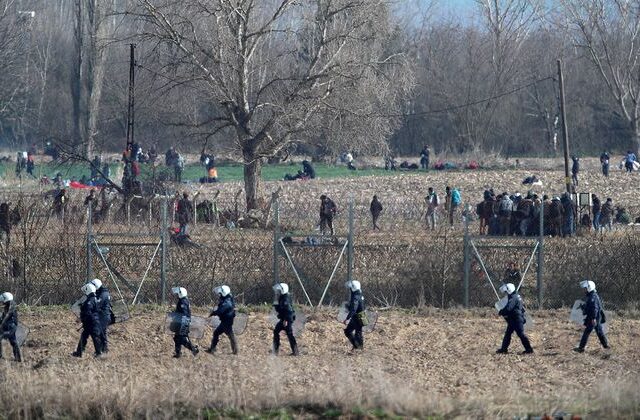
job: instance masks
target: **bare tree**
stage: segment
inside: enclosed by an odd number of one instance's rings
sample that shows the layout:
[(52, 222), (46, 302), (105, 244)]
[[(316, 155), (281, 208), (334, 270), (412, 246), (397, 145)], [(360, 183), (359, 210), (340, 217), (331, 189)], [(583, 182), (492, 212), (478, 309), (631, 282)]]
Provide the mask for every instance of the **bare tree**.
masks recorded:
[(619, 109), (630, 126), (635, 138), (636, 148), (640, 151), (640, 124), (638, 120), (640, 116), (640, 67), (640, 5), (638, 1), (620, 0), (561, 0), (565, 21), (572, 36), (575, 46), (585, 51), (590, 61), (596, 69), (616, 102)]
[(195, 86), (215, 109), (199, 126), (209, 124), (211, 133), (223, 131), (233, 138), (232, 149), (243, 157), (245, 192), (247, 209), (260, 208), (262, 203), (261, 174), (262, 159), (279, 153), (295, 144), (316, 138), (335, 135), (319, 132), (320, 127), (353, 127), (345, 120), (362, 121), (372, 116), (368, 132), (364, 130), (348, 139), (350, 148), (385, 149), (388, 133), (376, 104), (385, 103), (391, 112), (399, 101), (399, 88), (409, 88), (410, 75), (402, 55), (389, 49), (386, 41), (389, 30), (389, 12), (386, 0), (319, 0), (308, 2), (289, 0), (190, 0), (178, 3), (164, 0), (139, 0), (140, 9), (135, 14), (147, 24), (144, 39), (155, 44), (162, 71), (177, 84)]

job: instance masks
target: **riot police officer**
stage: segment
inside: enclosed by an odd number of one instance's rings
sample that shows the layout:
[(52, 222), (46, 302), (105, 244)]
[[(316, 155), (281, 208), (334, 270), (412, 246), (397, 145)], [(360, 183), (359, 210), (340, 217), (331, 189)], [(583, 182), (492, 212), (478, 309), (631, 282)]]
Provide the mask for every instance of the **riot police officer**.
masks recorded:
[(79, 342), (76, 351), (71, 354), (75, 357), (81, 357), (87, 343), (88, 337), (91, 336), (95, 351), (94, 356), (99, 357), (102, 353), (102, 342), (101, 338), (102, 334), (97, 301), (95, 293), (97, 288), (92, 283), (88, 283), (80, 287), (87, 299), (82, 304), (80, 310), (80, 320), (82, 323), (82, 330)]
[(529, 354), (533, 353), (533, 349), (527, 336), (524, 331), (524, 322), (525, 324), (524, 314), (525, 310), (520, 296), (516, 291), (516, 287), (511, 283), (507, 283), (500, 287), (500, 291), (507, 294), (507, 302), (504, 308), (499, 311), (499, 315), (503, 316), (507, 322), (507, 328), (503, 339), (501, 348), (495, 352), (499, 354), (507, 354), (513, 332), (515, 331), (522, 343), (525, 349), (523, 354)]
[(199, 350), (197, 345), (193, 345), (190, 340), (188, 335), (189, 331), (188, 325), (191, 317), (190, 303), (187, 297), (187, 290), (182, 287), (173, 287), (172, 292), (178, 299), (176, 306), (175, 312), (183, 317), (182, 318), (186, 323), (177, 330), (174, 335), (175, 352), (173, 356), (175, 358), (181, 357), (181, 348), (183, 346), (190, 350), (194, 356), (198, 354)]
[(103, 353), (108, 353), (108, 343), (107, 330), (110, 324), (115, 320), (113, 315), (110, 294), (108, 288), (103, 285), (102, 281), (96, 278), (90, 282), (95, 286), (101, 332), (102, 349)]
[(353, 347), (353, 350), (363, 348), (364, 343), (362, 331), (363, 325), (361, 318), (364, 314), (365, 309), (364, 300), (361, 289), (360, 281), (354, 280), (352, 281), (348, 281), (345, 285), (350, 291), (350, 300), (348, 304), (348, 313), (344, 322), (346, 326), (344, 333)]
[(236, 339), (233, 330), (233, 322), (236, 314), (235, 307), (235, 303), (230, 288), (226, 285), (224, 285), (214, 288), (214, 293), (218, 295), (219, 299), (218, 305), (216, 309), (211, 311), (210, 316), (218, 316), (220, 323), (214, 331), (210, 348), (205, 351), (211, 354), (215, 353), (217, 344), (218, 344), (220, 335), (224, 333), (229, 337), (233, 354), (238, 354), (238, 349)]
[(293, 333), (292, 325), (295, 320), (295, 313), (290, 298), (288, 285), (284, 283), (279, 283), (273, 286), (277, 301), (274, 305), (278, 320), (274, 328), (273, 337), (273, 354), (277, 355), (280, 347), (280, 332), (285, 331), (292, 351), (291, 355), (296, 356), (299, 354), (297, 343)]
[(3, 305), (3, 309), (0, 327), (0, 358), (2, 358), (2, 348), (1, 341), (4, 339), (8, 340), (12, 347), (13, 351), (14, 359), (19, 362), (22, 362), (20, 348), (16, 339), (16, 332), (18, 324), (18, 319), (17, 310), (13, 295), (9, 292), (5, 292), (0, 295), (0, 301)]
[(579, 353), (583, 353), (590, 334), (595, 329), (598, 337), (603, 348), (608, 349), (610, 348), (607, 338), (602, 327), (602, 323), (606, 321), (601, 300), (596, 290), (596, 286), (593, 281), (585, 280), (580, 283), (580, 287), (584, 289), (586, 294), (585, 302), (582, 306), (582, 310), (585, 317), (584, 324), (585, 328), (579, 346), (573, 349)]

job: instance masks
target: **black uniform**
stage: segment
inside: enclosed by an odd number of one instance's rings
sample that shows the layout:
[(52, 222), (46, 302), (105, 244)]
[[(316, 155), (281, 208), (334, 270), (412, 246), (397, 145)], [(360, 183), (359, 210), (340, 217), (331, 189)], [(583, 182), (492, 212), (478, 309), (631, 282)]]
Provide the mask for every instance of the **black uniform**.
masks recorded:
[(506, 353), (510, 344), (512, 334), (515, 331), (522, 343), (527, 353), (532, 353), (533, 351), (529, 339), (524, 332), (524, 325), (525, 321), (524, 316), (524, 309), (522, 300), (518, 293), (514, 292), (508, 296), (508, 301), (506, 305), (499, 313), (499, 315), (503, 316), (507, 322), (507, 326), (501, 348), (497, 351), (500, 353)]
[(605, 349), (609, 347), (607, 338), (602, 328), (602, 324), (605, 320), (601, 302), (596, 290), (587, 293), (585, 302), (582, 307), (583, 313), (586, 317), (584, 322), (585, 328), (577, 351), (583, 351), (587, 343), (590, 334), (595, 329), (601, 344)]
[(295, 312), (292, 306), (289, 293), (279, 296), (278, 303), (274, 305), (274, 310), (275, 308), (279, 320), (274, 329), (273, 340), (273, 349), (275, 354), (278, 353), (280, 346), (280, 332), (284, 330), (286, 332), (293, 355), (298, 355), (298, 350), (297, 343), (293, 333), (292, 325), (295, 320)]
[(21, 356), (20, 349), (17, 343), (16, 336), (16, 331), (18, 324), (18, 317), (15, 302), (11, 301), (5, 303), (2, 315), (2, 323), (0, 331), (0, 358), (2, 358), (2, 349), (1, 340), (5, 339), (9, 341), (12, 347), (15, 360), (21, 362)]
[[(192, 351), (195, 356), (198, 352), (198, 347), (192, 344), (188, 336), (189, 331), (187, 326), (187, 328), (181, 328), (174, 334), (175, 352), (174, 357), (180, 357), (181, 353), (181, 347), (183, 346)], [(178, 300), (175, 312), (187, 318), (187, 325), (190, 321), (191, 316), (190, 305), (189, 300), (185, 297)]]
[(104, 353), (108, 352), (108, 341), (107, 332), (108, 326), (112, 323), (113, 313), (112, 311), (111, 298), (107, 287), (102, 286), (96, 291), (97, 299), (101, 333), (102, 349)]
[(359, 290), (354, 292), (352, 290), (350, 301), (348, 305), (348, 309), (349, 311), (346, 320), (348, 323), (344, 331), (347, 338), (348, 338), (354, 349), (363, 348), (364, 342), (362, 332), (362, 323), (358, 317), (360, 313), (365, 311), (364, 298), (361, 291)]
[(102, 332), (99, 313), (98, 304), (95, 293), (90, 293), (80, 308), (80, 319), (82, 323), (82, 330), (80, 339), (76, 351), (72, 354), (77, 357), (81, 357), (87, 343), (88, 337), (91, 336), (95, 351), (94, 356), (99, 356), (102, 352)]
[(237, 344), (233, 329), (233, 323), (235, 316), (235, 305), (233, 297), (230, 295), (225, 296), (221, 296), (217, 308), (211, 312), (210, 316), (218, 316), (220, 320), (220, 323), (214, 331), (210, 348), (207, 351), (211, 353), (215, 352), (216, 347), (219, 341), (219, 336), (224, 333), (229, 337), (233, 354), (237, 354), (238, 352)]

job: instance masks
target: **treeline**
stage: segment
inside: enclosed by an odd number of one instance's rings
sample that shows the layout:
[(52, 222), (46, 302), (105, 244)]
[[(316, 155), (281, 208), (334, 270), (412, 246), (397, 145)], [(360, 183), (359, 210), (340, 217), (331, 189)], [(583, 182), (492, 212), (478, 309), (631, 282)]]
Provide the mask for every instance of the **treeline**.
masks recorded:
[[(468, 153), (495, 152), (510, 156), (527, 155), (553, 156), (562, 149), (556, 59), (564, 60), (568, 121), (572, 152), (597, 155), (604, 149), (614, 152), (637, 148), (640, 85), (637, 44), (640, 7), (614, 0), (473, 0), (465, 18), (449, 16), (446, 2), (406, 2), (402, 8), (382, 0), (295, 2), (287, 0), (244, 1), (186, 0), (178, 4), (157, 0), (60, 0), (55, 2), (31, 0), (0, 0), (0, 147), (16, 150), (51, 141), (73, 145), (88, 154), (122, 150), (126, 141), (130, 43), (137, 43), (135, 137), (146, 150), (154, 143), (160, 151), (172, 145), (198, 154), (205, 144), (216, 153), (231, 152), (247, 160), (302, 151), (319, 155), (334, 155), (346, 149), (362, 154), (418, 154), (425, 143), (437, 152)], [(203, 11), (216, 16), (216, 21), (206, 21)], [(224, 8), (238, 2), (227, 15)], [(167, 16), (173, 27), (161, 21)]]

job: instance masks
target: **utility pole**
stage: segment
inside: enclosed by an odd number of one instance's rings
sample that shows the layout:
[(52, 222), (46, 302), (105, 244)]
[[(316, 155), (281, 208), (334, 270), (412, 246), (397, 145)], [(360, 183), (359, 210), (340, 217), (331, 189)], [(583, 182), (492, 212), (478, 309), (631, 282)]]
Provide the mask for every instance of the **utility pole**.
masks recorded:
[(560, 108), (562, 120), (562, 125), (564, 161), (566, 191), (571, 194), (571, 179), (569, 173), (569, 145), (567, 123), (566, 116), (565, 99), (564, 84), (562, 68), (562, 62), (559, 58), (557, 61), (559, 85), (560, 97)]
[(134, 109), (135, 101), (135, 50), (136, 44), (130, 44), (130, 66), (129, 79), (128, 102), (127, 125), (127, 149), (134, 144), (134, 140), (135, 108)]

